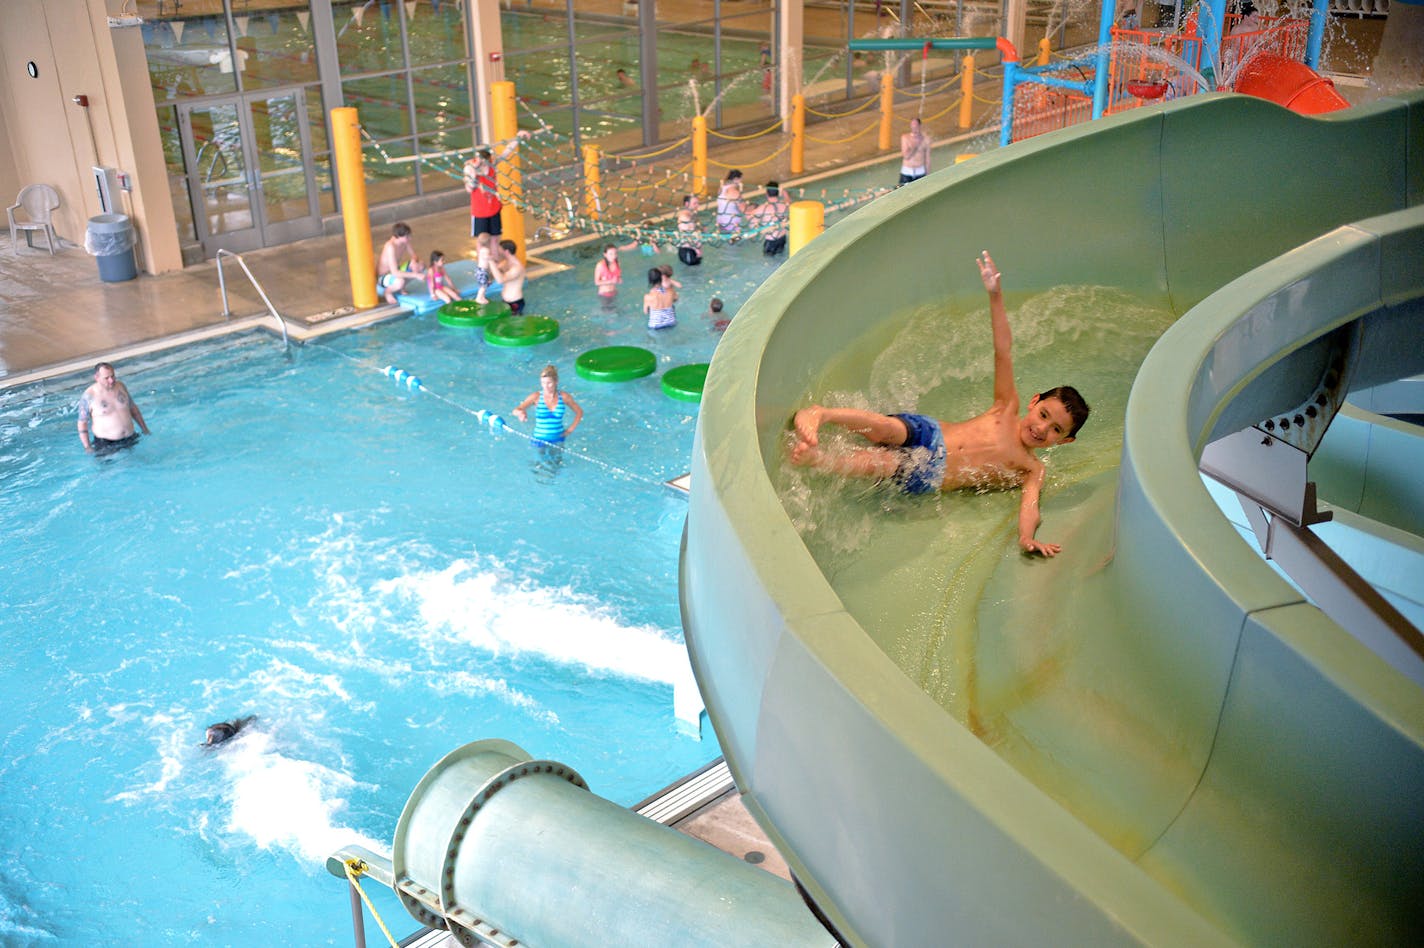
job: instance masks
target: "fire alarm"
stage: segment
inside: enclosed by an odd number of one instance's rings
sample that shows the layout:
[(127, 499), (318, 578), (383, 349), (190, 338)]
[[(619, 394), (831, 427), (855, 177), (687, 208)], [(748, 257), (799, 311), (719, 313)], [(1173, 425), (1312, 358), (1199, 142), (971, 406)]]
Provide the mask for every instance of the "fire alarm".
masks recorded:
[(498, 62), (502, 60), (502, 52), (498, 51), (493, 51), (489, 53), (489, 58), (491, 62)]

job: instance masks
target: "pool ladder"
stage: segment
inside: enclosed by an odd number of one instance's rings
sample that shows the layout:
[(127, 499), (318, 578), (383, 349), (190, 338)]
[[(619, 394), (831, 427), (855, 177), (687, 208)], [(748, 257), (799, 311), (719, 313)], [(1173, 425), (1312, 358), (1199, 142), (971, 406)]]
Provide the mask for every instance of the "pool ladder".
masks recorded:
[(219, 249), (216, 255), (217, 270), (222, 298), (224, 318), (231, 318), (233, 314), (230, 309), (223, 267), (223, 256), (232, 257), (240, 267), (267, 307), (269, 312), (280, 327), (285, 351), (290, 349), (289, 335), (287, 323), (277, 310), (264, 290), (252, 273), (240, 254), (224, 249)]

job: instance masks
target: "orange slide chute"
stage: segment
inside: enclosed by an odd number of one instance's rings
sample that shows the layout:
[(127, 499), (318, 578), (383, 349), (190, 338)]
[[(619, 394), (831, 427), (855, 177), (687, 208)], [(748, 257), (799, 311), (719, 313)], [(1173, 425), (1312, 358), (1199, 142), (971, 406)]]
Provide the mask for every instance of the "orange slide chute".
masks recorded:
[(1243, 66), (1234, 86), (1235, 91), (1268, 99), (1300, 114), (1318, 114), (1348, 108), (1349, 104), (1335, 89), (1332, 81), (1298, 61), (1267, 53), (1261, 53), (1251, 57)]

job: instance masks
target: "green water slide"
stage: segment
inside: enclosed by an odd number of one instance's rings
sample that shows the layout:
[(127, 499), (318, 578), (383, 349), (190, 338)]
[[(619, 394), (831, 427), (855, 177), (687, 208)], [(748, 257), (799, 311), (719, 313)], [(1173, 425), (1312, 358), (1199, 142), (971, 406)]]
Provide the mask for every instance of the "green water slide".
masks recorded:
[[(1417, 652), (1385, 656), (1329, 617), (1265, 561), (1214, 503), (1197, 468), (1208, 442), (1274, 417), (1289, 418), (1327, 381), (1365, 388), (1424, 371), (1424, 90), (1326, 117), (1304, 118), (1257, 99), (1215, 94), (1137, 110), (986, 154), (875, 201), (815, 239), (754, 294), (716, 351), (702, 400), (680, 577), (684, 628), (707, 709), (748, 806), (785, 855), (805, 892), (844, 939), (855, 944), (1424, 944), (1424, 675)], [(983, 307), (973, 256), (987, 246), (1005, 272), (1016, 339), (1033, 331), (1024, 303), (1064, 285), (1122, 294), (1170, 323), (1137, 370), (1126, 405), (1101, 407), (1071, 451), (1120, 435), (1105, 464), (1051, 461), (1041, 536), (1065, 546), (1051, 561), (1018, 554), (1008, 494), (911, 504), (843, 491), (844, 505), (868, 509), (848, 552), (827, 553), (801, 492), (836, 490), (824, 480), (799, 481), (785, 464), (787, 419), (811, 399), (884, 389), (879, 351), (912, 330), (927, 338), (961, 331), (924, 315)], [(1384, 539), (1382, 561), (1417, 564), (1397, 585), (1421, 598), (1420, 513), (1417, 435), (1349, 408), (1321, 476), (1320, 496)], [(983, 534), (969, 538), (957, 521), (956, 505), (990, 511)], [(1057, 341), (1049, 354), (1075, 380), (1075, 346)]]

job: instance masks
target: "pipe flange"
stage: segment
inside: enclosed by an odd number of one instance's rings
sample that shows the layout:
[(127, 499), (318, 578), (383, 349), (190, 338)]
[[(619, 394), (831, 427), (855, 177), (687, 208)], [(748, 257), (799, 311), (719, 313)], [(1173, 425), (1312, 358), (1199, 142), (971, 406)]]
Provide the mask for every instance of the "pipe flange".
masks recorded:
[(582, 790), (588, 790), (587, 784), (579, 774), (567, 765), (552, 760), (531, 760), (517, 763), (496, 774), (485, 783), (467, 805), (456, 825), (447, 846), (445, 859), (440, 876), (440, 904), (447, 920), (455, 911), (454, 879), (456, 858), (478, 812), (496, 793), (516, 780), (526, 777), (546, 775), (562, 778)]

